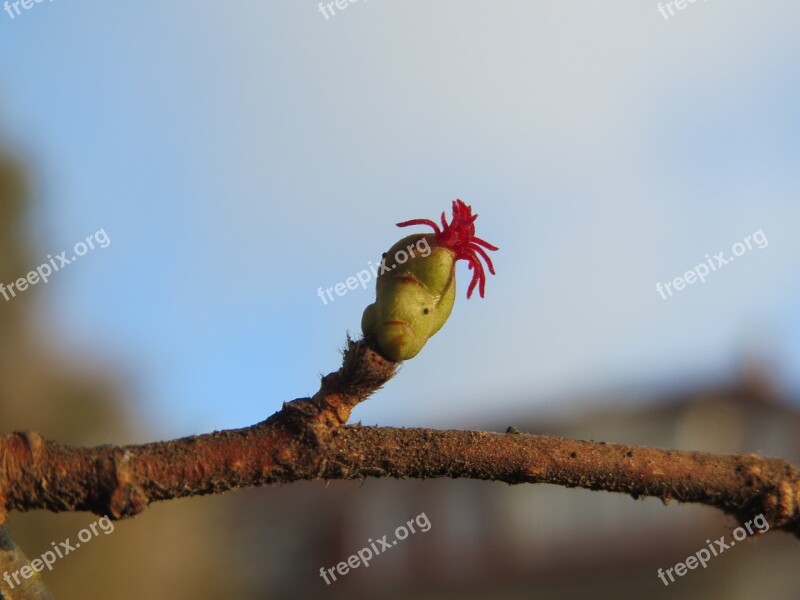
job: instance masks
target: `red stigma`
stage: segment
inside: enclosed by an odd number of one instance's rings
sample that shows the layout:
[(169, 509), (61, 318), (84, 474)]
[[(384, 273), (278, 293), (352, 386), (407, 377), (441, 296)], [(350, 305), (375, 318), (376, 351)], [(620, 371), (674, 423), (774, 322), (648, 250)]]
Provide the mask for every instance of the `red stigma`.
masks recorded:
[(491, 260), (484, 248), (493, 251), (499, 250), (498, 248), (475, 236), (475, 230), (474, 221), (478, 218), (477, 214), (472, 215), (472, 208), (459, 199), (455, 199), (452, 204), (453, 217), (450, 223), (446, 223), (445, 212), (441, 214), (441, 230), (437, 223), (428, 219), (416, 219), (398, 223), (397, 227), (404, 227), (412, 225), (425, 225), (430, 227), (434, 230), (436, 238), (440, 245), (449, 248), (455, 252), (457, 260), (462, 259), (467, 261), (469, 268), (473, 270), (472, 278), (467, 291), (467, 298), (470, 298), (477, 284), (480, 296), (484, 298), (486, 275), (480, 258), (484, 259), (491, 274), (496, 274)]

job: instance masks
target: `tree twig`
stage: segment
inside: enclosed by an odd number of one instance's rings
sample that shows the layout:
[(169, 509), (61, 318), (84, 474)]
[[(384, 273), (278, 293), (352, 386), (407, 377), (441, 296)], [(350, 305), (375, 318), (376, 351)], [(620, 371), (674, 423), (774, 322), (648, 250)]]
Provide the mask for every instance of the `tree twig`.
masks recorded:
[(264, 422), (246, 428), (141, 445), (77, 448), (46, 440), (34, 433), (13, 433), (0, 437), (0, 510), (88, 511), (121, 519), (141, 513), (150, 502), (220, 492), (235, 488), (312, 479), (359, 479), (367, 477), (427, 478), (441, 477), (482, 479), (510, 483), (546, 483), (629, 494), (712, 505), (744, 521), (762, 512), (772, 529), (781, 529), (800, 537), (800, 471), (785, 460), (751, 455), (716, 455), (520, 434), (345, 426), (352, 408), (386, 383), (394, 375), (397, 365), (374, 352), (368, 341), (348, 342), (341, 370), (322, 378), (320, 391), (312, 397), (293, 400)]

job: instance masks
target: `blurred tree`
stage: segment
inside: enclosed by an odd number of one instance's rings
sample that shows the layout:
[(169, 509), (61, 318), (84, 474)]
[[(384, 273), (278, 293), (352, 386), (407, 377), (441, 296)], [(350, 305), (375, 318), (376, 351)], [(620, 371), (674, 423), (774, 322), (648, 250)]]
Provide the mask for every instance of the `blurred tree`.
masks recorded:
[[(198, 599), (235, 596), (232, 565), (228, 565), (216, 544), (226, 536), (219, 520), (219, 499), (201, 499), (161, 506), (133, 522), (116, 523), (113, 534), (99, 536), (54, 564), (52, 572), (44, 571), (44, 582), (55, 597), (84, 597), (125, 599), (189, 597)], [(4, 432), (32, 429), (59, 440), (82, 445), (104, 443), (135, 437), (134, 420), (126, 414), (120, 401), (119, 383), (113, 374), (102, 372), (69, 353), (69, 343), (47, 335), (47, 321), (35, 299), (48, 288), (38, 284), (8, 302), (0, 295), (0, 418)], [(7, 284), (25, 275), (43, 260), (33, 250), (25, 218), (31, 202), (29, 182), (21, 159), (0, 143), (0, 281)], [(55, 515), (40, 511), (10, 516), (10, 534), (31, 560), (66, 538), (75, 539), (79, 531), (98, 519), (89, 513)]]

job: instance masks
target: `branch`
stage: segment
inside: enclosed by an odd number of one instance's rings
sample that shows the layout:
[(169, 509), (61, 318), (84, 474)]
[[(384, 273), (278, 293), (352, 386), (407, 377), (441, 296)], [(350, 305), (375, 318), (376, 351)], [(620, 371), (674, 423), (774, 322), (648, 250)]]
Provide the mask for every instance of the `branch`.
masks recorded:
[(800, 471), (784, 460), (750, 455), (725, 455), (667, 450), (521, 434), (346, 426), (351, 409), (392, 378), (398, 363), (388, 361), (372, 350), (368, 341), (348, 342), (341, 370), (322, 378), (320, 391), (312, 397), (293, 400), (264, 422), (246, 428), (188, 437), (172, 441), (122, 447), (77, 448), (48, 441), (34, 433), (14, 433), (0, 437), (0, 508), (4, 511), (42, 509), (54, 511), (85, 510), (119, 519), (141, 513), (151, 502), (226, 491), (235, 488), (314, 479), (360, 479), (368, 477), (424, 478), (445, 477), (502, 481), (510, 484), (544, 483), (645, 496), (706, 504), (720, 509), (742, 521), (762, 513), (773, 529), (781, 529), (800, 537)]

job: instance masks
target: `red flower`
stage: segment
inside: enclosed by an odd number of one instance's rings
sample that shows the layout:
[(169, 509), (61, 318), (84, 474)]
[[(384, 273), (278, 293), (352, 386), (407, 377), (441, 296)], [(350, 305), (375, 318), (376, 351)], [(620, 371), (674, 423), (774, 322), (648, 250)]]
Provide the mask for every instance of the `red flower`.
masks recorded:
[(472, 215), (472, 208), (459, 199), (455, 199), (452, 204), (453, 216), (451, 223), (447, 224), (444, 210), (441, 215), (442, 230), (435, 221), (427, 219), (416, 219), (398, 223), (397, 227), (404, 227), (412, 225), (425, 225), (433, 228), (437, 242), (441, 245), (454, 251), (456, 255), (456, 260), (462, 259), (468, 261), (468, 267), (474, 271), (467, 293), (469, 299), (477, 284), (479, 288), (479, 295), (484, 298), (486, 275), (480, 257), (484, 259), (491, 274), (495, 274), (492, 262), (484, 248), (495, 252), (498, 248), (475, 236), (475, 230), (474, 221), (478, 218), (477, 214)]

